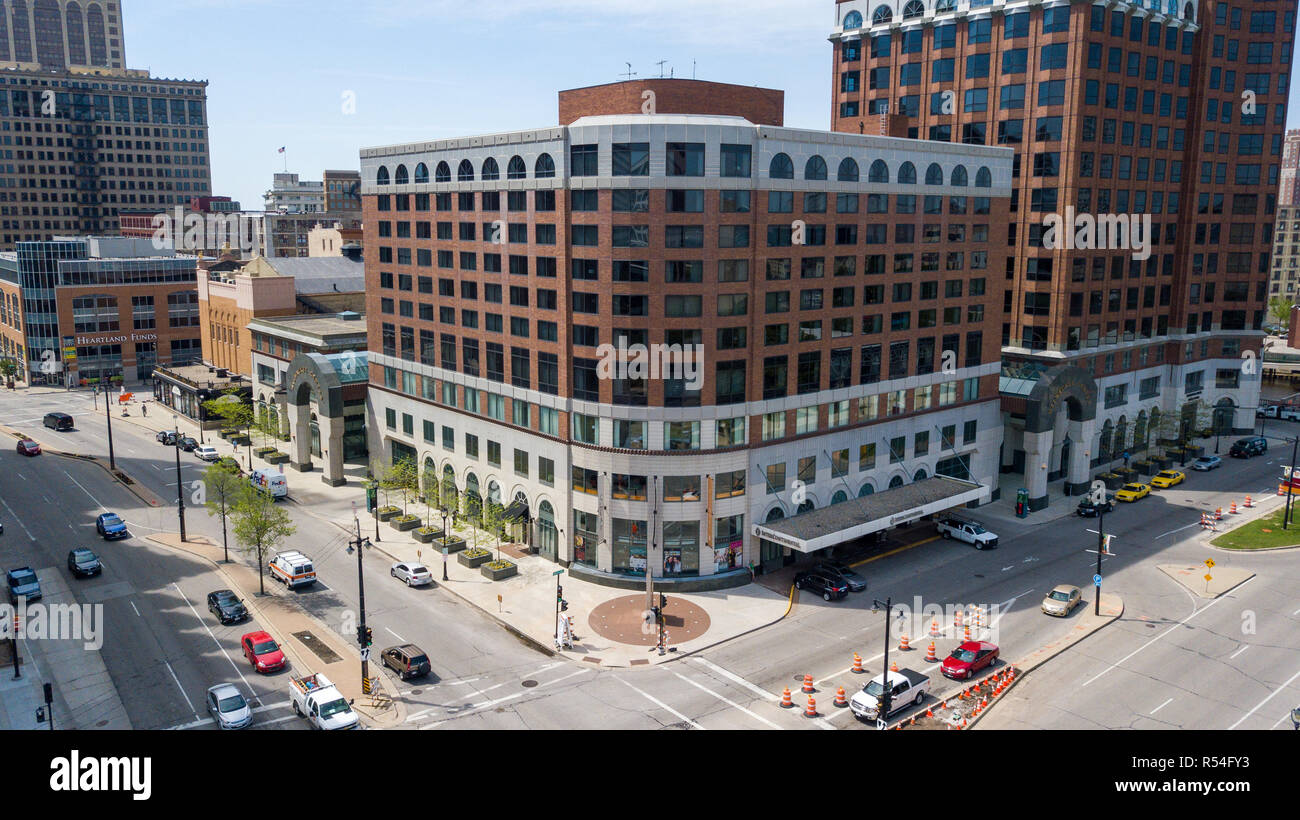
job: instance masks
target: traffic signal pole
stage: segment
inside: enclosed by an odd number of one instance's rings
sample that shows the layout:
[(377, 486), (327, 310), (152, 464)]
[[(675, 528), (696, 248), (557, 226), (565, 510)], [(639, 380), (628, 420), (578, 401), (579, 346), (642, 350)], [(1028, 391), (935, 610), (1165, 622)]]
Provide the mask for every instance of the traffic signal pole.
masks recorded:
[[(1104, 520), (1104, 512), (1102, 508), (1098, 506), (1097, 510), (1098, 516), (1098, 537), (1097, 560), (1096, 575), (1100, 577), (1102, 570), (1102, 556), (1105, 549)], [(1101, 588), (1100, 584), (1095, 584), (1095, 603), (1094, 614), (1100, 616), (1100, 602)]]
[(361, 650), (361, 670), (363, 694), (370, 694), (370, 679), (368, 673), (368, 657), (369, 647), (372, 642), (370, 629), (366, 628), (365, 613), (363, 568), (362, 563), (363, 549), (370, 546), (370, 540), (361, 536), (359, 520), (356, 515), (354, 504), (354, 520), (357, 536), (355, 540), (349, 542), (349, 549), (355, 548), (357, 556), (358, 584), (359, 596), (359, 621), (357, 637), (359, 646)]

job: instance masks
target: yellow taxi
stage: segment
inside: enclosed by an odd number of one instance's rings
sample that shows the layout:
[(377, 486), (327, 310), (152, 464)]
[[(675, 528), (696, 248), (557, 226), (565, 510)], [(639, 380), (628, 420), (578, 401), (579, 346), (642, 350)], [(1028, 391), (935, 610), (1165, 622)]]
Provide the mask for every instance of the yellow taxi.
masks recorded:
[(1185, 480), (1185, 473), (1175, 470), (1165, 470), (1156, 474), (1150, 481), (1150, 486), (1154, 488), (1167, 489), (1181, 483)]
[(1129, 483), (1122, 486), (1115, 494), (1115, 500), (1125, 502), (1133, 502), (1150, 494), (1150, 488), (1148, 485), (1139, 483)]

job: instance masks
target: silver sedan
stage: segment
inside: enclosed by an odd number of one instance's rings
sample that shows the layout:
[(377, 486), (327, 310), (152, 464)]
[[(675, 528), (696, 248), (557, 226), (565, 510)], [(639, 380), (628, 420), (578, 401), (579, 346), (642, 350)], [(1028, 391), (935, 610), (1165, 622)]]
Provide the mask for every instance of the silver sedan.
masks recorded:
[(412, 562), (400, 562), (392, 565), (390, 573), (393, 577), (402, 581), (411, 587), (431, 584), (433, 580), (431, 573), (423, 564)]
[(234, 685), (227, 683), (222, 683), (208, 688), (206, 701), (208, 709), (221, 729), (243, 729), (252, 723), (252, 711), (250, 705)]

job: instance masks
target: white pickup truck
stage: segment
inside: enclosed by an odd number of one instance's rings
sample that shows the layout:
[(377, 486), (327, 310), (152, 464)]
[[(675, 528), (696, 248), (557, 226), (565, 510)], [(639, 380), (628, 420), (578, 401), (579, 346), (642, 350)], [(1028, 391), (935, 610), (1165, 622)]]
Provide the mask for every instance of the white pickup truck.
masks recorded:
[(295, 714), (306, 718), (316, 728), (326, 730), (353, 729), (358, 727), (359, 721), (349, 702), (322, 672), (307, 676), (293, 676), (290, 680), (290, 695)]
[(1256, 418), (1275, 418), (1290, 421), (1300, 421), (1300, 408), (1284, 405), (1266, 405), (1257, 409), (1256, 414)]
[(953, 516), (945, 516), (937, 519), (936, 526), (939, 533), (946, 539), (955, 539), (972, 544), (979, 550), (998, 547), (998, 535), (988, 531), (981, 525), (976, 522)]
[(908, 669), (902, 669), (896, 672), (890, 672), (875, 677), (859, 692), (854, 694), (850, 701), (850, 710), (860, 719), (876, 720), (878, 716), (878, 701), (882, 694), (887, 674), (889, 684), (891, 688), (891, 696), (888, 716), (908, 707), (921, 704), (930, 688), (930, 679), (924, 674)]

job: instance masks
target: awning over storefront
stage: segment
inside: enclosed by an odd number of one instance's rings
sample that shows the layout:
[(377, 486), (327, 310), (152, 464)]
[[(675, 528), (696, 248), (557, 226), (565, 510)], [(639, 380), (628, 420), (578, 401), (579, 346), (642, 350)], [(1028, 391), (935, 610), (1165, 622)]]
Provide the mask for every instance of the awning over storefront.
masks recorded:
[(978, 499), (989, 491), (984, 485), (943, 476), (935, 476), (906, 485), (851, 499), (789, 518), (753, 526), (752, 535), (806, 553), (833, 546), (892, 527), (912, 522), (922, 518)]
[(504, 509), (502, 520), (507, 522), (512, 521), (521, 520), (526, 522), (531, 521), (527, 502), (522, 500), (515, 500)]

